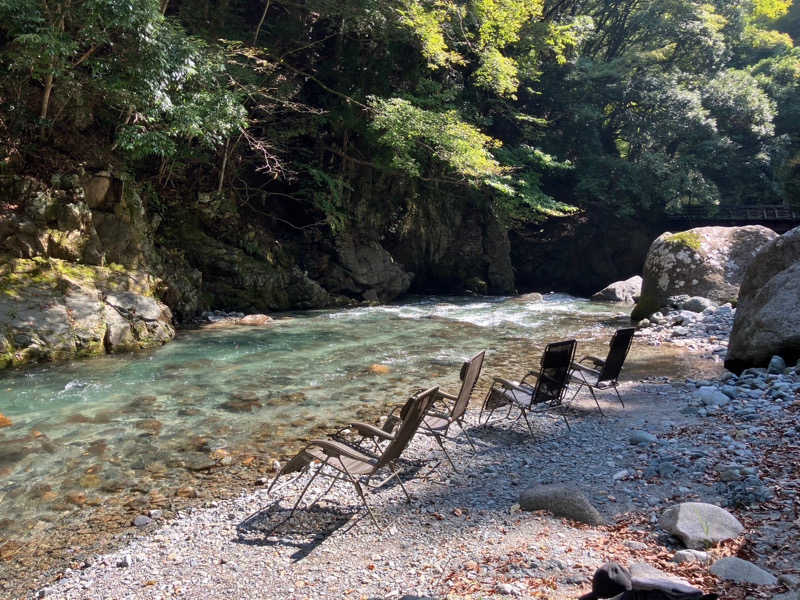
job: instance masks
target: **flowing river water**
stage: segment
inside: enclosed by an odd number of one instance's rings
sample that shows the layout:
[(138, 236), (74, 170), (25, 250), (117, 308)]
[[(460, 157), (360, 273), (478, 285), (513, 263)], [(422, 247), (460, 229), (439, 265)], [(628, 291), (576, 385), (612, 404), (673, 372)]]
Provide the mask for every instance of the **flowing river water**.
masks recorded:
[[(628, 307), (591, 302), (561, 294), (547, 294), (541, 302), (520, 297), (415, 297), (398, 304), (280, 315), (270, 326), (205, 329), (181, 332), (172, 343), (146, 354), (106, 357), (6, 372), (0, 375), (0, 410), (13, 424), (0, 430), (0, 576), (3, 560), (63, 554), (103, 531), (118, 531), (130, 525), (132, 517), (156, 508), (172, 509), (216, 488), (228, 492), (270, 472), (272, 459), (284, 456), (306, 438), (319, 436), (354, 418), (369, 419), (384, 413), (387, 406), (403, 402), (413, 389), (434, 384), (457, 393), (459, 367), (465, 358), (482, 349), (488, 350), (480, 389), (486, 389), (489, 374), (520, 375), (534, 364), (546, 342), (575, 337), (579, 341), (578, 352), (605, 355), (607, 342), (614, 329), (628, 324)], [(624, 373), (627, 379), (655, 375), (676, 377), (700, 374), (708, 365), (685, 353), (635, 343)]]

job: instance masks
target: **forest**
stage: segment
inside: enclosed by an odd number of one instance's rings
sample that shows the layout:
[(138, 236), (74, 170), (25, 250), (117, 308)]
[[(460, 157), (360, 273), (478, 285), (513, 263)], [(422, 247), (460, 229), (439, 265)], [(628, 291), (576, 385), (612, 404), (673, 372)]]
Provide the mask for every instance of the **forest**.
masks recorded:
[[(175, 226), (193, 218), (198, 198), (218, 198), (239, 216), (239, 247), (257, 255), (253, 234), (241, 236), (241, 223), (258, 223), (275, 243), (294, 243), (292, 253), (312, 276), (320, 276), (326, 267), (303, 260), (303, 246), (334, 244), (346, 232), (373, 238), (416, 274), (416, 288), (447, 280), (407, 250), (409, 231), (422, 232), (443, 215), (468, 209), (487, 215), (503, 235), (569, 216), (588, 220), (651, 223), (689, 207), (712, 212), (722, 206), (799, 204), (800, 52), (792, 41), (800, 35), (800, 7), (788, 0), (725, 1), (667, 0), (25, 0), (0, 0), (0, 175), (22, 174), (48, 181), (54, 173), (109, 170), (126, 173), (147, 191), (146, 210), (162, 222), (160, 244), (182, 248)], [(506, 291), (516, 286), (508, 277), (489, 274), (488, 290)], [(435, 254), (436, 235), (428, 235), (419, 254)], [(515, 263), (518, 287), (525, 287), (524, 269)]]

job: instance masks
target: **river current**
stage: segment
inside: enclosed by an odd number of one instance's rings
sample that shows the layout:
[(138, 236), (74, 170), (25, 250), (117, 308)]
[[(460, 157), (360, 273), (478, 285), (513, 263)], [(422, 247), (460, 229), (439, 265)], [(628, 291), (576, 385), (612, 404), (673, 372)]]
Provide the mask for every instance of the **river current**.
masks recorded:
[[(149, 353), (92, 359), (5, 372), (0, 377), (0, 410), (13, 424), (0, 430), (0, 540), (34, 540), (96, 508), (123, 507), (138, 495), (167, 499), (183, 486), (202, 484), (196, 479), (214, 470), (239, 469), (283, 455), (305, 438), (316, 437), (353, 418), (368, 419), (401, 402), (417, 387), (436, 385), (457, 393), (459, 367), (464, 359), (481, 350), (488, 349), (481, 386), (485, 389), (488, 374), (519, 375), (533, 366), (546, 342), (576, 337), (579, 352), (604, 355), (613, 329), (628, 324), (628, 307), (591, 302), (561, 294), (547, 294), (541, 302), (520, 297), (421, 297), (390, 305), (280, 315), (270, 326), (205, 329), (180, 332), (174, 342)], [(651, 375), (690, 375), (694, 364), (679, 355), (670, 357), (635, 342), (624, 374), (629, 378)]]

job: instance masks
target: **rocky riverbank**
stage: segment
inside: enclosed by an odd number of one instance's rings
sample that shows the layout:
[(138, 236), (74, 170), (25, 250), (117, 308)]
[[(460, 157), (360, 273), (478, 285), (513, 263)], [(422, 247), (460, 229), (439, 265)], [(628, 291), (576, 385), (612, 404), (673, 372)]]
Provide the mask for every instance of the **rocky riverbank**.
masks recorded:
[[(262, 511), (278, 497), (286, 508), (304, 481), (282, 488), (277, 496), (268, 496), (263, 485), (242, 495), (180, 512), (176, 519), (161, 524), (156, 513), (138, 521), (139, 528), (115, 553), (86, 557), (37, 592), (41, 598), (401, 598), (486, 598), (491, 597), (574, 598), (588, 590), (591, 573), (606, 559), (628, 564), (643, 561), (726, 598), (798, 598), (800, 555), (796, 498), (800, 489), (800, 449), (795, 444), (800, 406), (800, 369), (774, 363), (769, 370), (748, 370), (739, 377), (728, 374), (716, 381), (648, 379), (621, 385), (626, 409), (611, 401), (602, 404), (607, 416), (602, 418), (587, 397), (579, 397), (570, 410), (571, 433), (556, 419), (538, 421), (538, 439), (531, 440), (519, 426), (476, 428), (474, 411), (469, 422), (480, 451), (472, 460), (464, 438), (449, 447), (464, 471), (456, 473), (443, 465), (437, 473), (408, 483), (415, 502), (407, 506), (398, 487), (385, 488), (369, 500), (385, 530), (376, 532), (351, 490), (342, 485), (319, 512), (299, 517), (294, 532), (271, 537), (263, 528), (273, 513)], [(710, 503), (728, 509), (745, 527), (740, 535), (700, 553), (680, 552), (682, 546), (658, 524), (668, 508), (689, 500)], [(588, 526), (556, 517), (545, 511), (519, 511), (520, 492), (535, 484), (565, 484), (576, 487), (599, 512), (605, 524)], [(715, 342), (701, 343), (709, 327), (722, 326), (725, 308), (686, 324), (686, 332), (648, 327), (636, 342), (659, 343), (685, 342), (687, 351), (719, 356)], [(427, 438), (418, 438), (411, 444), (407, 469), (413, 471), (434, 449)], [(718, 561), (736, 555), (769, 572), (766, 576), (736, 561)], [(762, 575), (761, 583), (744, 583), (754, 573)]]

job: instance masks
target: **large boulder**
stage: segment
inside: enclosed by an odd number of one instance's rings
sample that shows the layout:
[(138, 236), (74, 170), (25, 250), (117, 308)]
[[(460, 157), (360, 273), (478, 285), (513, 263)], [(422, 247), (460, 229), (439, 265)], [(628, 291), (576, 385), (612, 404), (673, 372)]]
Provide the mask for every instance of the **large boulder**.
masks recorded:
[(625, 280), (614, 282), (591, 296), (592, 300), (601, 301), (635, 303), (640, 297), (643, 280), (641, 276), (636, 275)]
[(647, 317), (668, 304), (668, 298), (679, 295), (698, 296), (709, 299), (717, 303), (735, 302), (746, 268), (760, 248), (777, 237), (775, 232), (763, 226), (745, 226), (741, 227), (703, 227), (677, 233), (666, 232), (658, 237), (651, 245), (645, 261), (641, 296), (630, 317), (637, 321)]
[(55, 360), (148, 348), (166, 343), (174, 337), (171, 310), (153, 296), (160, 282), (145, 272), (128, 271), (116, 265), (105, 267), (82, 265), (52, 258), (23, 259), (0, 255), (0, 364), (0, 368), (36, 361)]
[(670, 507), (663, 513), (659, 524), (665, 530), (681, 540), (687, 548), (703, 550), (720, 542), (737, 537), (744, 529), (741, 523), (729, 512), (712, 504), (693, 502), (688, 502)]
[(800, 357), (800, 226), (775, 239), (761, 249), (747, 269), (741, 286), (737, 309), (725, 364), (727, 368), (737, 373), (748, 367), (766, 367), (773, 355), (782, 356), (788, 364), (794, 364)]

